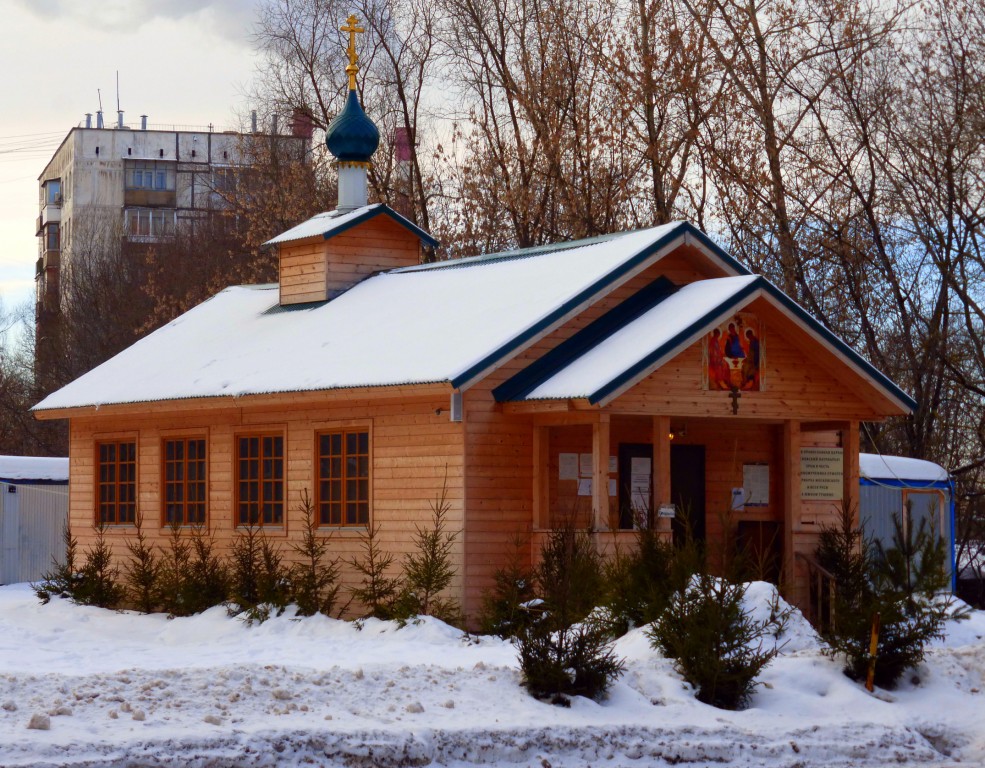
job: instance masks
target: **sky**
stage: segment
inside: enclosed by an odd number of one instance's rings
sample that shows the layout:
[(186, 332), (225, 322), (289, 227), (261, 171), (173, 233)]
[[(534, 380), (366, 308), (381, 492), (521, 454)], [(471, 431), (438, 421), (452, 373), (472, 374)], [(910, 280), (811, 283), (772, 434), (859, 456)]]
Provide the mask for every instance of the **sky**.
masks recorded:
[(256, 66), (251, 37), (258, 0), (0, 0), (0, 300), (6, 311), (34, 301), (34, 268), (39, 253), (34, 224), (39, 214), (37, 177), (71, 128), (84, 123), (85, 113), (98, 111), (98, 88), (108, 124), (116, 119), (116, 75), (119, 71), (119, 100), (128, 124), (139, 124), (139, 116), (146, 113), (150, 124), (205, 126), (212, 123), (219, 130), (239, 127), (239, 116), (250, 110), (246, 94)]

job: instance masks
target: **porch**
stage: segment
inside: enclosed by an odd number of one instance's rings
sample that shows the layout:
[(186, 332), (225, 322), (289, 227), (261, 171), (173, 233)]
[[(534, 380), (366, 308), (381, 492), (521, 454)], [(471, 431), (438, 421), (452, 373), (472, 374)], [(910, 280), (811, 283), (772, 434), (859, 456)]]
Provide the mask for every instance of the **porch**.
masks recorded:
[(566, 525), (591, 532), (601, 554), (632, 549), (639, 526), (654, 526), (664, 540), (681, 542), (686, 532), (707, 546), (713, 562), (726, 545), (734, 543), (748, 557), (753, 577), (777, 583), (791, 603), (806, 605), (809, 577), (805, 560), (796, 554), (812, 554), (821, 528), (835, 520), (843, 505), (857, 511), (859, 490), (859, 442), (857, 421), (814, 422), (748, 418), (703, 418), (591, 410), (531, 414), (533, 456), (532, 561), (536, 561), (548, 531)]

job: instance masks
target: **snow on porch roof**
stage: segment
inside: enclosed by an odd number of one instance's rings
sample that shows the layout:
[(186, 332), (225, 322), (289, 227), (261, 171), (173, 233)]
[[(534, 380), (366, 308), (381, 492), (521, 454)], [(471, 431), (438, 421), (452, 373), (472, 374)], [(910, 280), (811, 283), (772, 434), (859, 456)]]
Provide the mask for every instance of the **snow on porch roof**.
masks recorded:
[[(682, 238), (695, 237), (710, 251), (717, 247), (690, 224), (674, 223), (589, 244), (574, 243), (567, 249), (464, 263), (448, 261), (428, 269), (396, 270), (370, 277), (329, 302), (280, 307), (277, 286), (234, 287), (226, 289), (41, 401), (35, 411), (154, 401), (407, 384), (448, 383), (455, 387), (466, 386), (528, 343), (678, 245)], [(722, 260), (727, 272), (743, 272), (740, 266)]]
[[(619, 307), (574, 336), (568, 343), (578, 354), (567, 354), (559, 346), (556, 365), (545, 365), (552, 353), (496, 390), (497, 399), (588, 399), (591, 404), (606, 404), (697, 340), (717, 324), (760, 296), (770, 302), (884, 394), (908, 411), (916, 407), (914, 400), (762, 276), (746, 275), (697, 281), (672, 292), (665, 291), (654, 297), (644, 312), (631, 312), (619, 319)], [(580, 343), (580, 336), (590, 337), (590, 343)]]

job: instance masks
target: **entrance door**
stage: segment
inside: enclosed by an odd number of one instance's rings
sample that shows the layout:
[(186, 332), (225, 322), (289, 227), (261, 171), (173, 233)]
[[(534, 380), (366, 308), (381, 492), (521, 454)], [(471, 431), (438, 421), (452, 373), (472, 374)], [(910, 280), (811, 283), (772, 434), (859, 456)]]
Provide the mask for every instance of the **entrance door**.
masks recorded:
[(683, 543), (688, 526), (694, 542), (703, 542), (706, 536), (705, 517), (705, 447), (701, 445), (687, 445), (671, 444), (671, 499), (677, 510), (677, 515), (673, 521), (673, 531), (675, 544)]
[(621, 443), (618, 448), (618, 468), (619, 486), (618, 491), (619, 513), (619, 529), (633, 529), (640, 523), (650, 526), (653, 520), (652, 493), (651, 483), (652, 471), (653, 448), (651, 444)]

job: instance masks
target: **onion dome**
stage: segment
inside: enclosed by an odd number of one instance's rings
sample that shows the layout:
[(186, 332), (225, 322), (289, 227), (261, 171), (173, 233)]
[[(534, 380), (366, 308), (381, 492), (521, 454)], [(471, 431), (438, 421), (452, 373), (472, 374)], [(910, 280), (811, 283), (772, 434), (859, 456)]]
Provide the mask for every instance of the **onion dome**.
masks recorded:
[(329, 150), (339, 161), (367, 163), (378, 147), (380, 139), (379, 130), (362, 108), (356, 90), (349, 90), (344, 108), (329, 125), (326, 134), (326, 144)]

